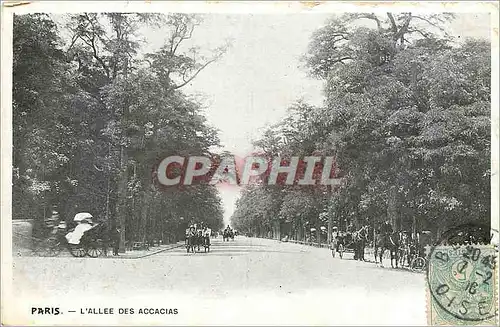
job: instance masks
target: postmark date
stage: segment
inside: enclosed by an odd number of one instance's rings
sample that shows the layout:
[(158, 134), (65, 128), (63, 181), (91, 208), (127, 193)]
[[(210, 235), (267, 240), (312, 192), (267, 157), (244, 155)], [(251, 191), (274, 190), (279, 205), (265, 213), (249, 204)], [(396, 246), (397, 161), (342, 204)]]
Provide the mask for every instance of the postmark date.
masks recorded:
[(496, 316), (496, 304), (495, 283), (496, 253), (494, 248), (490, 246), (479, 246), (465, 245), (460, 247), (454, 246), (437, 246), (433, 248), (429, 256), (428, 279), (433, 320), (461, 325), (474, 321), (488, 321)]

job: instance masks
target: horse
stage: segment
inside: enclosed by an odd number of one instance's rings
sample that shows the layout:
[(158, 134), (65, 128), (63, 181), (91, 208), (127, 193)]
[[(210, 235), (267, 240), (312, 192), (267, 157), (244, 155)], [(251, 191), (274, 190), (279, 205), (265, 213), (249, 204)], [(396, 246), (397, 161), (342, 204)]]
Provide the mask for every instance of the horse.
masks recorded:
[(223, 241), (229, 241), (229, 239), (230, 237), (233, 241), (234, 239), (234, 232), (233, 234), (232, 230), (226, 228), (223, 233)]
[(205, 237), (204, 238), (202, 230), (198, 230), (195, 237), (195, 244), (197, 248), (197, 251), (200, 251), (200, 246), (205, 244), (204, 243)]
[(207, 231), (205, 233), (201, 235), (201, 244), (203, 245), (205, 252), (210, 251), (210, 240), (211, 232)]
[(374, 254), (375, 258), (375, 262), (378, 263), (377, 258), (377, 253), (381, 264), (383, 265), (383, 255), (386, 250), (390, 250), (391, 266), (394, 268), (393, 260), (396, 264), (396, 269), (398, 266), (398, 252), (400, 243), (399, 236), (397, 232), (381, 234), (376, 234), (374, 242), (375, 249)]
[(191, 252), (189, 251), (191, 250), (194, 254), (195, 252), (195, 248), (197, 241), (197, 236), (195, 232), (194, 231), (190, 231), (186, 236), (186, 245), (187, 253)]

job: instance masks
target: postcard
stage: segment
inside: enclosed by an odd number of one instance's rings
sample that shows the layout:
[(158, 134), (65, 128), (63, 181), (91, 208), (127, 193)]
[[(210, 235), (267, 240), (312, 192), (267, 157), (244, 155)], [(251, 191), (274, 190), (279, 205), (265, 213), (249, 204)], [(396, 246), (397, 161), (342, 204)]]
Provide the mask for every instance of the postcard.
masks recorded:
[(128, 1), (3, 1), (1, 25), (1, 122), (2, 324), (6, 326), (93, 325), (221, 325), (387, 325), (498, 325), (499, 169), (498, 2), (460, 2)]

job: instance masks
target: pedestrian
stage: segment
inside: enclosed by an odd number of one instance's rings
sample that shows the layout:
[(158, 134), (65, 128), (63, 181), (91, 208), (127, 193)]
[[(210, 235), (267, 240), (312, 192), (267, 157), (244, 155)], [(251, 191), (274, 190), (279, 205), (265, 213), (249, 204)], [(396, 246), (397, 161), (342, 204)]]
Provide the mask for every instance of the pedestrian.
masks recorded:
[(121, 234), (121, 230), (119, 227), (115, 227), (112, 234), (113, 248), (113, 254), (114, 256), (118, 256), (119, 254), (119, 249)]

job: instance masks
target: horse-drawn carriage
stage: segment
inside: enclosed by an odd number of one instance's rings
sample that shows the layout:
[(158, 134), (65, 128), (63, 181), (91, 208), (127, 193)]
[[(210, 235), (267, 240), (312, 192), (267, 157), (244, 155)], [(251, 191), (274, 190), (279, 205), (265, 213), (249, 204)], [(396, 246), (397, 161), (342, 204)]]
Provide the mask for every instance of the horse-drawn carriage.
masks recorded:
[(342, 260), (344, 253), (348, 252), (350, 253), (354, 253), (354, 242), (352, 233), (338, 233), (333, 239), (331, 247), (332, 257), (336, 258), (335, 257), (337, 252)]
[(58, 228), (55, 233), (45, 240), (38, 242), (34, 249), (34, 253), (45, 256), (57, 256), (65, 247), (75, 257), (83, 257), (87, 256), (95, 258), (103, 255), (106, 251), (109, 238), (107, 225), (105, 222), (94, 224), (92, 221), (93, 216), (88, 213), (79, 213), (74, 216), (74, 221), (77, 225), (68, 231), (64, 223), (64, 228)]
[(401, 268), (406, 267), (414, 271), (421, 271), (425, 269), (427, 262), (425, 252), (425, 246), (431, 245), (432, 241), (430, 231), (424, 231), (414, 234), (403, 231), (390, 231), (386, 232), (380, 232), (375, 235), (374, 248), (375, 262), (378, 263), (383, 264), (383, 257), (386, 250), (388, 250), (390, 255), (391, 265), (394, 269), (394, 263), (396, 268), (401, 267)]
[(82, 257), (87, 256), (95, 258), (103, 255), (108, 246), (106, 246), (107, 232), (106, 223), (101, 223), (99, 224), (94, 224), (91, 228), (84, 232), (78, 243), (74, 244), (68, 240), (68, 248), (71, 254), (76, 257)]
[(330, 247), (334, 259), (337, 252), (342, 260), (344, 253), (354, 253), (354, 260), (364, 260), (364, 250), (368, 237), (368, 228), (366, 225), (357, 231), (353, 232), (337, 232), (332, 239)]
[(227, 227), (223, 232), (223, 241), (229, 241), (229, 239), (230, 239), (234, 241), (234, 238), (235, 234), (233, 230), (229, 227)]
[(211, 230), (209, 228), (201, 229), (197, 229), (193, 226), (186, 230), (186, 239), (185, 241), (187, 253), (191, 252), (193, 253), (200, 252), (201, 247), (203, 247), (205, 253), (210, 251), (210, 238), (212, 234)]

